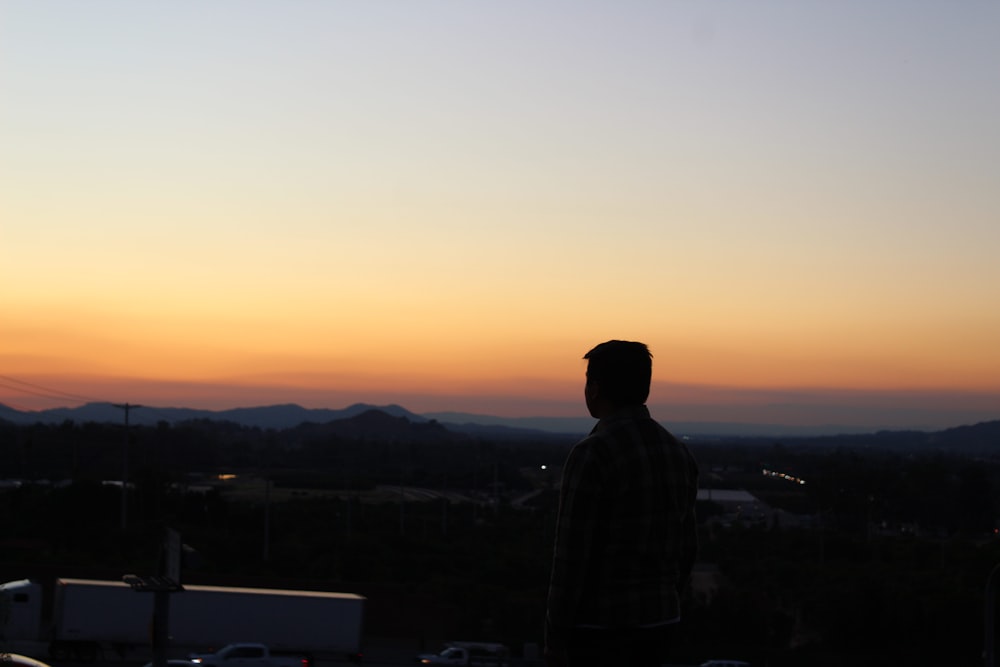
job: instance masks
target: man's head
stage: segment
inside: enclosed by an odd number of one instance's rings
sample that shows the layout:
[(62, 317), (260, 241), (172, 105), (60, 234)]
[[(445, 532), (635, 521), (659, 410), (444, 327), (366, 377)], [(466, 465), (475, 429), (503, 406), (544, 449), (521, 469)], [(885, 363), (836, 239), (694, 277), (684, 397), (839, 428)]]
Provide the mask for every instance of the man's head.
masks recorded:
[(652, 356), (647, 346), (639, 342), (612, 340), (597, 345), (583, 356), (588, 362), (585, 395), (588, 408), (592, 416), (600, 418), (619, 408), (644, 404), (648, 397), (651, 382)]

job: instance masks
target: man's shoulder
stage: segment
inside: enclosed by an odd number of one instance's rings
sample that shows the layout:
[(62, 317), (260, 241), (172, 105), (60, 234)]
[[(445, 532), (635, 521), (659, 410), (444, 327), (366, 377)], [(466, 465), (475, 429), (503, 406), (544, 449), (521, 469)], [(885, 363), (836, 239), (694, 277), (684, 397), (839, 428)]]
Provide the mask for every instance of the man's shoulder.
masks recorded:
[(595, 430), (580, 440), (575, 443), (571, 450), (570, 454), (581, 454), (591, 452), (598, 448), (605, 446), (608, 441), (607, 432), (599, 432)]
[(645, 409), (638, 411), (621, 413), (609, 419), (601, 421), (590, 435), (602, 436), (606, 439), (618, 437), (622, 437), (627, 434), (638, 433), (646, 434), (653, 433), (664, 438), (677, 439), (663, 424), (652, 417)]
[(600, 442), (612, 447), (631, 442), (636, 444), (643, 443), (649, 444), (656, 443), (660, 446), (664, 446), (684, 457), (693, 459), (689, 449), (682, 439), (673, 434), (667, 427), (647, 414), (645, 417), (640, 415), (630, 418), (622, 419), (609, 423), (605, 429), (597, 430), (590, 437), (596, 436)]

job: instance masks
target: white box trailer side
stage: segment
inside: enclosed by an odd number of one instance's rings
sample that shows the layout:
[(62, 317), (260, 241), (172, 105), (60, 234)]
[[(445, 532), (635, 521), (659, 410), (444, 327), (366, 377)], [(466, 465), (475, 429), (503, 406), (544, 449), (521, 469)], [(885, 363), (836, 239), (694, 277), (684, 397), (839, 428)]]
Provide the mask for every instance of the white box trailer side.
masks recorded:
[(139, 595), (122, 582), (76, 579), (56, 579), (54, 590), (51, 637), (52, 641), (63, 642), (95, 641), (128, 645), (150, 643), (153, 600), (151, 596)]
[(360, 640), (363, 628), (363, 597), (351, 594), (293, 590), (278, 590), (190, 585), (182, 592), (171, 594), (169, 630), (172, 645), (219, 647), (228, 643), (255, 642), (266, 644), (275, 649), (306, 651), (318, 654), (356, 653), (360, 651)]
[[(341, 657), (360, 653), (364, 600), (362, 596), (341, 593), (204, 586), (193, 585), (180, 592), (170, 594), (169, 641), (168, 651), (176, 652), (219, 648), (227, 643), (254, 642), (269, 644), (273, 649), (309, 652), (317, 657)], [(56, 580), (53, 589), (51, 623), (35, 623), (37, 636), (23, 638), (51, 642), (50, 658), (93, 660), (100, 651), (111, 649), (123, 656), (137, 650), (148, 652), (152, 642), (152, 623), (155, 593), (136, 591), (122, 582), (65, 578)], [(40, 585), (22, 581), (9, 584), (11, 592), (32, 600), (31, 612), (40, 615)], [(7, 614), (5, 631), (14, 629), (11, 615)], [(23, 634), (32, 625), (21, 619)]]

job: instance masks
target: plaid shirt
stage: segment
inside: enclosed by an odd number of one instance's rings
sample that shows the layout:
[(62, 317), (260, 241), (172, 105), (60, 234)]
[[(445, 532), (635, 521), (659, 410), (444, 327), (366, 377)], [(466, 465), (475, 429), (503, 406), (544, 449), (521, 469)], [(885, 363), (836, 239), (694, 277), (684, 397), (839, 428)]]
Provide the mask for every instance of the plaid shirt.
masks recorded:
[(646, 406), (629, 407), (599, 421), (589, 436), (575, 445), (564, 464), (546, 623), (546, 645), (555, 648), (565, 646), (570, 627), (632, 628), (677, 622), (680, 615), (678, 587), (687, 581), (697, 548), (694, 506), (697, 492), (697, 466), (687, 447), (651, 418)]

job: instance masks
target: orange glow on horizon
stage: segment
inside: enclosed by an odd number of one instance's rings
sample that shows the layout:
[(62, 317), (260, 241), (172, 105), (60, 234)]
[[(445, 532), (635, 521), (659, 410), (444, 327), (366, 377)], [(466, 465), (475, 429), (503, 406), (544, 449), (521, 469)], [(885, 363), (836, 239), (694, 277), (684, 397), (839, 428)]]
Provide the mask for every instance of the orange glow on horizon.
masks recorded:
[[(987, 9), (928, 5), (915, 13), (899, 0), (898, 20), (887, 33), (882, 6), (819, 7), (788, 13), (781, 5), (689, 7), (686, 3), (601, 4), (567, 22), (560, 7), (516, 3), (454, 3), (444, 23), (416, 2), (392, 5), (403, 31), (384, 30), (384, 10), (374, 3), (248, 3), (237, 22), (192, 3), (148, 3), (141, 16), (69, 2), (53, 13), (44, 3), (18, 3), (5, 23), (0, 87), (14, 103), (0, 105), (0, 177), (4, 184), (0, 241), (0, 374), (98, 400), (227, 406), (289, 402), (319, 406), (391, 401), (415, 408), (580, 414), (584, 352), (605, 339), (626, 338), (650, 344), (658, 393), (690, 414), (712, 415), (711, 401), (729, 402), (738, 416), (765, 419), (764, 405), (833, 397), (876, 419), (866, 401), (879, 391), (908, 396), (947, 392), (957, 407), (971, 394), (1000, 397), (1000, 225), (995, 170), (995, 61), (1000, 52)], [(0, 384), (0, 401), (50, 407), (53, 400)], [(914, 398), (911, 411), (887, 412), (893, 420), (910, 420), (934, 403)], [(927, 41), (927, 26), (948, 27)]]

